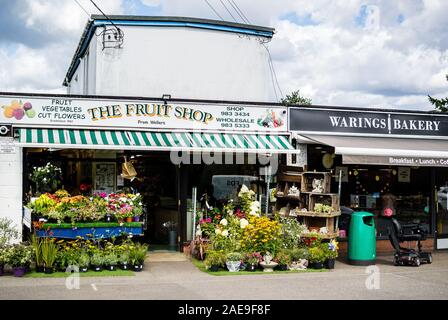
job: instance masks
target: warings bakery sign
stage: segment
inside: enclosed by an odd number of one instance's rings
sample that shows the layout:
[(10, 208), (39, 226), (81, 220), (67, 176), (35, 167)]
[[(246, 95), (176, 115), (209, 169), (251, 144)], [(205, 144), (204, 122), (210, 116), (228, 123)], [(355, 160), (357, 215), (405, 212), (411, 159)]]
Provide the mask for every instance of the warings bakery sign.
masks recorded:
[(392, 135), (448, 136), (448, 116), (419, 113), (370, 112), (363, 112), (352, 110), (319, 109), (297, 108), (291, 108), (289, 117), (290, 119), (290, 130), (302, 133), (322, 133), (326, 134), (341, 133), (351, 133), (371, 135), (373, 134)]

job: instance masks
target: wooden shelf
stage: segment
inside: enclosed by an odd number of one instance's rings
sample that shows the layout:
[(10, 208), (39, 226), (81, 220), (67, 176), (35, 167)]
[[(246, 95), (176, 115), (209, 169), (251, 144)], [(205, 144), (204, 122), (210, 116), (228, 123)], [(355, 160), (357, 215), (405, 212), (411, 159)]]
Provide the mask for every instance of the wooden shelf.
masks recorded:
[(308, 233), (301, 235), (304, 237), (314, 237), (316, 234), (320, 236), (321, 239), (330, 239), (337, 238), (339, 233), (339, 230), (335, 231), (337, 232), (325, 233), (327, 234), (321, 233)]
[(336, 217), (341, 215), (341, 212), (339, 211), (332, 212), (330, 213), (326, 213), (310, 211), (297, 211), (296, 209), (296, 215), (299, 216), (317, 217), (328, 218)]
[(327, 193), (311, 192), (301, 191), (301, 193), (306, 194), (313, 195), (317, 195), (332, 196), (338, 196), (338, 194), (336, 193)]
[(274, 196), (278, 199), (283, 199), (294, 200), (301, 201), (300, 194), (299, 196), (289, 195), (276, 195)]

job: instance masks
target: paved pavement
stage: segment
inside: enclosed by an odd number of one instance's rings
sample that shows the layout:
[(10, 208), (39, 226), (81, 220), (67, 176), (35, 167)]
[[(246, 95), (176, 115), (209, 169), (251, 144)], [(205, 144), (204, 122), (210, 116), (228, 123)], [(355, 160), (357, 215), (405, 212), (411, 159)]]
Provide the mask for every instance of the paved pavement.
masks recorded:
[(380, 276), (372, 275), (373, 269), (349, 265), (339, 260), (334, 270), (320, 273), (282, 274), (265, 274), (221, 276), (210, 275), (200, 271), (180, 253), (150, 253), (144, 271), (129, 277), (81, 277), (79, 289), (66, 289), (66, 278), (15, 278), (11, 276), (0, 277), (0, 299), (177, 299), (227, 299), (252, 300), (264, 299), (268, 300), (301, 299), (428, 299), (448, 299), (448, 252), (436, 252), (433, 264), (416, 267), (396, 267), (391, 264), (391, 256), (378, 257), (376, 266)]

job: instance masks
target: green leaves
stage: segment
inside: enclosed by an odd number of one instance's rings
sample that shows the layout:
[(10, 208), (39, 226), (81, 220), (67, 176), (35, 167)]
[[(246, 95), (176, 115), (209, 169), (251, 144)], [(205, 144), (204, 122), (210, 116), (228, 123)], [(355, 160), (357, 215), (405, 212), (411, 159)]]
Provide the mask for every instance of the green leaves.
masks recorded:
[[(440, 99), (434, 98), (429, 95), (428, 94), (428, 98), (431, 104), (435, 106), (435, 109), (441, 112), (446, 113), (448, 112), (448, 97)], [(448, 82), (448, 75), (446, 75), (446, 78)]]

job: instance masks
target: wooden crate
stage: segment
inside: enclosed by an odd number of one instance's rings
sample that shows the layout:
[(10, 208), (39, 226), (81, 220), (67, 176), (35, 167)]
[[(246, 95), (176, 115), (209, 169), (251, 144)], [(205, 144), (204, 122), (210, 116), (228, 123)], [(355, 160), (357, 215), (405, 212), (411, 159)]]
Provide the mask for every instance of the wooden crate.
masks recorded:
[(333, 209), (334, 211), (339, 212), (340, 210), (339, 196), (336, 194), (326, 193), (328, 194), (314, 193), (309, 193), (309, 205), (308, 210), (310, 211), (314, 211), (315, 204), (320, 203), (327, 205), (330, 205)]
[(312, 192), (313, 188), (312, 183), (314, 179), (323, 179), (323, 183), (322, 184), (323, 188), (323, 192), (321, 193), (328, 193), (330, 192), (331, 184), (331, 173), (327, 172), (304, 172), (303, 174), (302, 172), (301, 191), (304, 192)]

